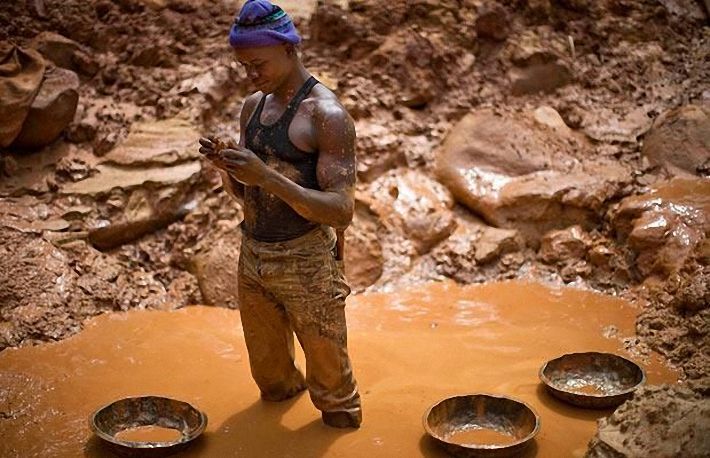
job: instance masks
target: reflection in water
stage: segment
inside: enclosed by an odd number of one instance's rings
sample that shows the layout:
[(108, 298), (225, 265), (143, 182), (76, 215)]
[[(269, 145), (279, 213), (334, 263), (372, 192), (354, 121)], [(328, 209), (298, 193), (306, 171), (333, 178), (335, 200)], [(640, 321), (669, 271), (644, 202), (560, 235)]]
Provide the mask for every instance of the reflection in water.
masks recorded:
[[(548, 396), (537, 380), (537, 371), (545, 361), (573, 351), (611, 351), (626, 356), (620, 339), (633, 335), (636, 308), (620, 299), (584, 291), (520, 282), (510, 282), (462, 287), (449, 283), (431, 284), (392, 294), (367, 294), (348, 300), (349, 347), (363, 397), (364, 427), (355, 431), (334, 430), (324, 426), (306, 395), (285, 403), (274, 404), (261, 402), (250, 375), (238, 312), (210, 307), (190, 307), (176, 311), (139, 311), (98, 317), (79, 335), (55, 344), (2, 351), (0, 357), (0, 456), (45, 457), (107, 456), (88, 428), (87, 417), (97, 408), (122, 397), (148, 394), (168, 396), (189, 402), (207, 413), (210, 422), (203, 438), (177, 457), (269, 456), (316, 457), (328, 456), (373, 457), (411, 456), (446, 457), (423, 435), (422, 414), (434, 403), (450, 395), (479, 392), (500, 393), (519, 398), (533, 407), (541, 417), (541, 430), (528, 456), (582, 456), (595, 430), (595, 420), (610, 411), (589, 411), (566, 405)], [(646, 366), (649, 383), (673, 382), (676, 375), (655, 363)], [(612, 325), (616, 331), (610, 339), (603, 335)]]

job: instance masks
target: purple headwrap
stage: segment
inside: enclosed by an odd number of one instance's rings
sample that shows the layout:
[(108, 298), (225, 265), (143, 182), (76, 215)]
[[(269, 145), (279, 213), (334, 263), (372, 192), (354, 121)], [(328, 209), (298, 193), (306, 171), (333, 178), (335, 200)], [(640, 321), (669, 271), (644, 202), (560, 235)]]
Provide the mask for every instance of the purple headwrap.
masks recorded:
[(290, 17), (279, 7), (273, 4), (268, 0), (247, 0), (231, 27), (229, 35), (229, 42), (232, 47), (237, 48), (271, 46), (286, 43), (296, 44), (300, 43), (301, 39)]

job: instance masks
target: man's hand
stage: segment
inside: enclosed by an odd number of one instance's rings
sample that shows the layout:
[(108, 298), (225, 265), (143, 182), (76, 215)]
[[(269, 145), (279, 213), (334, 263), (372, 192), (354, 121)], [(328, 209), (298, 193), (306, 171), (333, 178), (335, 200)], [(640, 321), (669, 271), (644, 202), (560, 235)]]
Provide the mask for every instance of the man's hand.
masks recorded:
[(228, 172), (232, 176), (239, 181), (249, 186), (261, 185), (267, 177), (270, 171), (266, 164), (260, 159), (249, 149), (239, 146), (222, 149), (219, 155), (219, 166)]
[(204, 155), (206, 159), (207, 159), (215, 165), (218, 166), (219, 158), (217, 147), (218, 146), (214, 138), (206, 137), (201, 137), (199, 140), (200, 145), (199, 152)]

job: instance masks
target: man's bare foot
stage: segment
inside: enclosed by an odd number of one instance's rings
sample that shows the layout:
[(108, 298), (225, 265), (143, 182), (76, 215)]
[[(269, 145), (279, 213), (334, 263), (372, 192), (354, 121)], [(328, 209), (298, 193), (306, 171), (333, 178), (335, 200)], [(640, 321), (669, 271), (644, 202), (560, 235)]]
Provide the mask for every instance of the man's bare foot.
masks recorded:
[(337, 428), (359, 428), (362, 421), (362, 410), (358, 410), (353, 412), (344, 411), (322, 412), (322, 420), (326, 425)]

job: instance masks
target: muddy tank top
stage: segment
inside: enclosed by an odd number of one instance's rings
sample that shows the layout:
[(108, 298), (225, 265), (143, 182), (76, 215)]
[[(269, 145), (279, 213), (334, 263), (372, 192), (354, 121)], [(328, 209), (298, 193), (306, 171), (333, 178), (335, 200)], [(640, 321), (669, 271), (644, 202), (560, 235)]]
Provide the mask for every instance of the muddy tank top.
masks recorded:
[[(318, 152), (305, 152), (297, 148), (289, 139), (289, 127), (301, 103), (318, 82), (314, 77), (310, 77), (290, 101), (281, 117), (273, 124), (267, 125), (261, 124), (261, 116), (266, 99), (266, 94), (262, 97), (246, 128), (246, 147), (252, 151), (269, 166), (296, 183), (306, 188), (320, 190), (317, 179), (316, 171)], [(281, 242), (301, 236), (319, 225), (307, 220), (301, 216), (284, 201), (258, 186), (245, 186), (244, 203), (244, 221), (241, 226), (249, 237), (264, 242)]]

